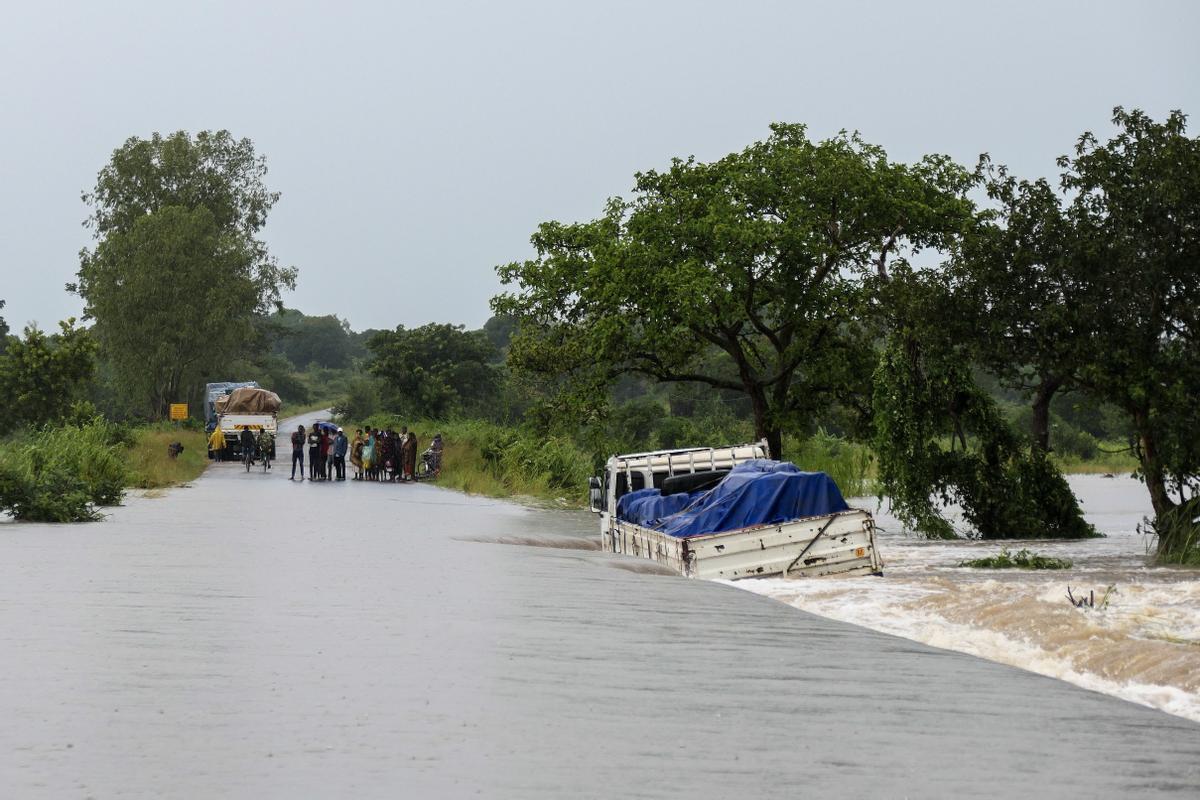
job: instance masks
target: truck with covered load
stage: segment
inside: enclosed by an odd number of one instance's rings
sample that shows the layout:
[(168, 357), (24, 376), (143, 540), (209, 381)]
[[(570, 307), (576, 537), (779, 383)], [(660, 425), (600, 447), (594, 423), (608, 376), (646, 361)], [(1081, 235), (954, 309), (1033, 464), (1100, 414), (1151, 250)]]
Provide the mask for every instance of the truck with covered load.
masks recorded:
[[(260, 388), (256, 382), (208, 384), (206, 395), (206, 419), (212, 420), (208, 423), (209, 431), (220, 429), (225, 445), (221, 453), (223, 460), (234, 460), (242, 455), (240, 442), (242, 431), (249, 430), (257, 437), (260, 431), (265, 431), (273, 445), (277, 433), (278, 413), (281, 406), (280, 398), (273, 392)], [(217, 455), (212, 449), (210, 436), (209, 458)]]
[(607, 461), (603, 476), (590, 479), (590, 509), (600, 516), (602, 550), (656, 561), (687, 577), (726, 579), (771, 575), (798, 576), (882, 574), (882, 563), (876, 549), (873, 519), (868, 511), (848, 507), (834, 481), (823, 472), (804, 472), (791, 463), (770, 460), (766, 441), (740, 445), (655, 451), (614, 456)]

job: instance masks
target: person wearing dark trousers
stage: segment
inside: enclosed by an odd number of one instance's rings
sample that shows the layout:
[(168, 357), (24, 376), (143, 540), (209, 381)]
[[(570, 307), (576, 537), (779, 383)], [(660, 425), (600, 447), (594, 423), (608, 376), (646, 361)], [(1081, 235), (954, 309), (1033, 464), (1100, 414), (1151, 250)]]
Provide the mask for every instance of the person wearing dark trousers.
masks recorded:
[(304, 448), (306, 440), (304, 425), (299, 425), (297, 430), (291, 435), (292, 453), (292, 470), (290, 480), (295, 480), (297, 461), (299, 464), (300, 476), (300, 480), (304, 481)]
[(334, 443), (334, 463), (336, 471), (336, 480), (341, 481), (345, 481), (345, 474), (346, 456), (349, 446), (349, 441), (344, 432), (343, 429), (339, 428)]
[(317, 427), (315, 426), (310, 429), (307, 439), (309, 462), (309, 476), (310, 480), (315, 481), (318, 476), (318, 462), (320, 439), (320, 433)]
[(320, 480), (329, 480), (330, 476), (327, 469), (327, 465), (330, 443), (330, 435), (328, 430), (324, 429), (321, 432), (318, 448), (318, 457), (319, 461), (318, 468), (318, 475)]

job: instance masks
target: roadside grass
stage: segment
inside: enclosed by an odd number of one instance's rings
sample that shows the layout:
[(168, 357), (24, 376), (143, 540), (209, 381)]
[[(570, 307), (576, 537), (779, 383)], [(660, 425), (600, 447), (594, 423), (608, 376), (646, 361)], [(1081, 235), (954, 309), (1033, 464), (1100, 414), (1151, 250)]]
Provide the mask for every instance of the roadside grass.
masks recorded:
[(868, 445), (850, 441), (821, 429), (804, 439), (784, 436), (784, 458), (803, 470), (824, 472), (832, 478), (845, 497), (861, 497), (872, 493), (876, 471), (874, 454)]
[(1002, 548), (998, 555), (963, 561), (959, 563), (959, 567), (965, 567), (983, 569), (1008, 569), (1053, 570), (1068, 569), (1072, 567), (1072, 561), (1041, 555), (1023, 548), (1013, 554), (1006, 548)]
[[(132, 430), (133, 442), (127, 449), (129, 479), (129, 485), (136, 488), (155, 489), (183, 484), (197, 479), (208, 465), (206, 436), (202, 432), (175, 428), (168, 423), (160, 423)], [(184, 445), (184, 450), (175, 460), (168, 456), (168, 445), (177, 441)]]
[(440, 432), (444, 442), (441, 473), (437, 481), (438, 485), (472, 494), (494, 497), (528, 497), (565, 507), (584, 507), (588, 497), (587, 478), (595, 474), (591, 457), (569, 439), (562, 437), (538, 437), (524, 429), (475, 419), (443, 421), (411, 420), (388, 414), (375, 414), (363, 420), (337, 419), (339, 423), (352, 438), (357, 428), (399, 429), (404, 425), (417, 434), (419, 453), (426, 449), (434, 434)]

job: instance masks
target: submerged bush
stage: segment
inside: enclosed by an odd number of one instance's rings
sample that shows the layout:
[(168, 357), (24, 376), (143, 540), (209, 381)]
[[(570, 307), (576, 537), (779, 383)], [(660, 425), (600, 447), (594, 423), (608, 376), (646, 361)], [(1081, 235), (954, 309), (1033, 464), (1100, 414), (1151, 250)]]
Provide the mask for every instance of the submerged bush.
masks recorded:
[(123, 449), (119, 443), (123, 438), (123, 432), (100, 420), (94, 420), (84, 425), (67, 425), (30, 432), (8, 443), (0, 452), (0, 509), (12, 514), (16, 519), (58, 522), (91, 520), (97, 517), (96, 507), (118, 504), (122, 498), (127, 476)]
[(1156, 549), (1158, 563), (1188, 566), (1200, 566), (1200, 494), (1167, 512), (1143, 523), (1144, 529), (1159, 540), (1159, 545)]
[(1072, 567), (1072, 561), (1047, 556), (1043, 556), (1025, 549), (1012, 553), (1005, 547), (995, 556), (987, 557), (960, 562), (959, 567), (966, 567), (988, 569), (1005, 569), (1010, 568), (1040, 570), (1047, 570), (1068, 569)]

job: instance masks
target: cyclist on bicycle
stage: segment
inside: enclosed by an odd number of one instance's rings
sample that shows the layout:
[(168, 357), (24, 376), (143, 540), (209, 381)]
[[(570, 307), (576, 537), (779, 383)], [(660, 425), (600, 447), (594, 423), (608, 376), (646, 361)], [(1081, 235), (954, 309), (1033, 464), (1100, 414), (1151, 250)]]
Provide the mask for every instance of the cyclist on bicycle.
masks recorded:
[(267, 430), (261, 429), (257, 437), (256, 444), (259, 454), (264, 460), (264, 466), (266, 470), (271, 468), (271, 461), (274, 456), (274, 438)]
[(254, 433), (249, 429), (243, 429), (240, 434), (239, 441), (243, 462), (249, 465), (253, 465), (256, 442)]

